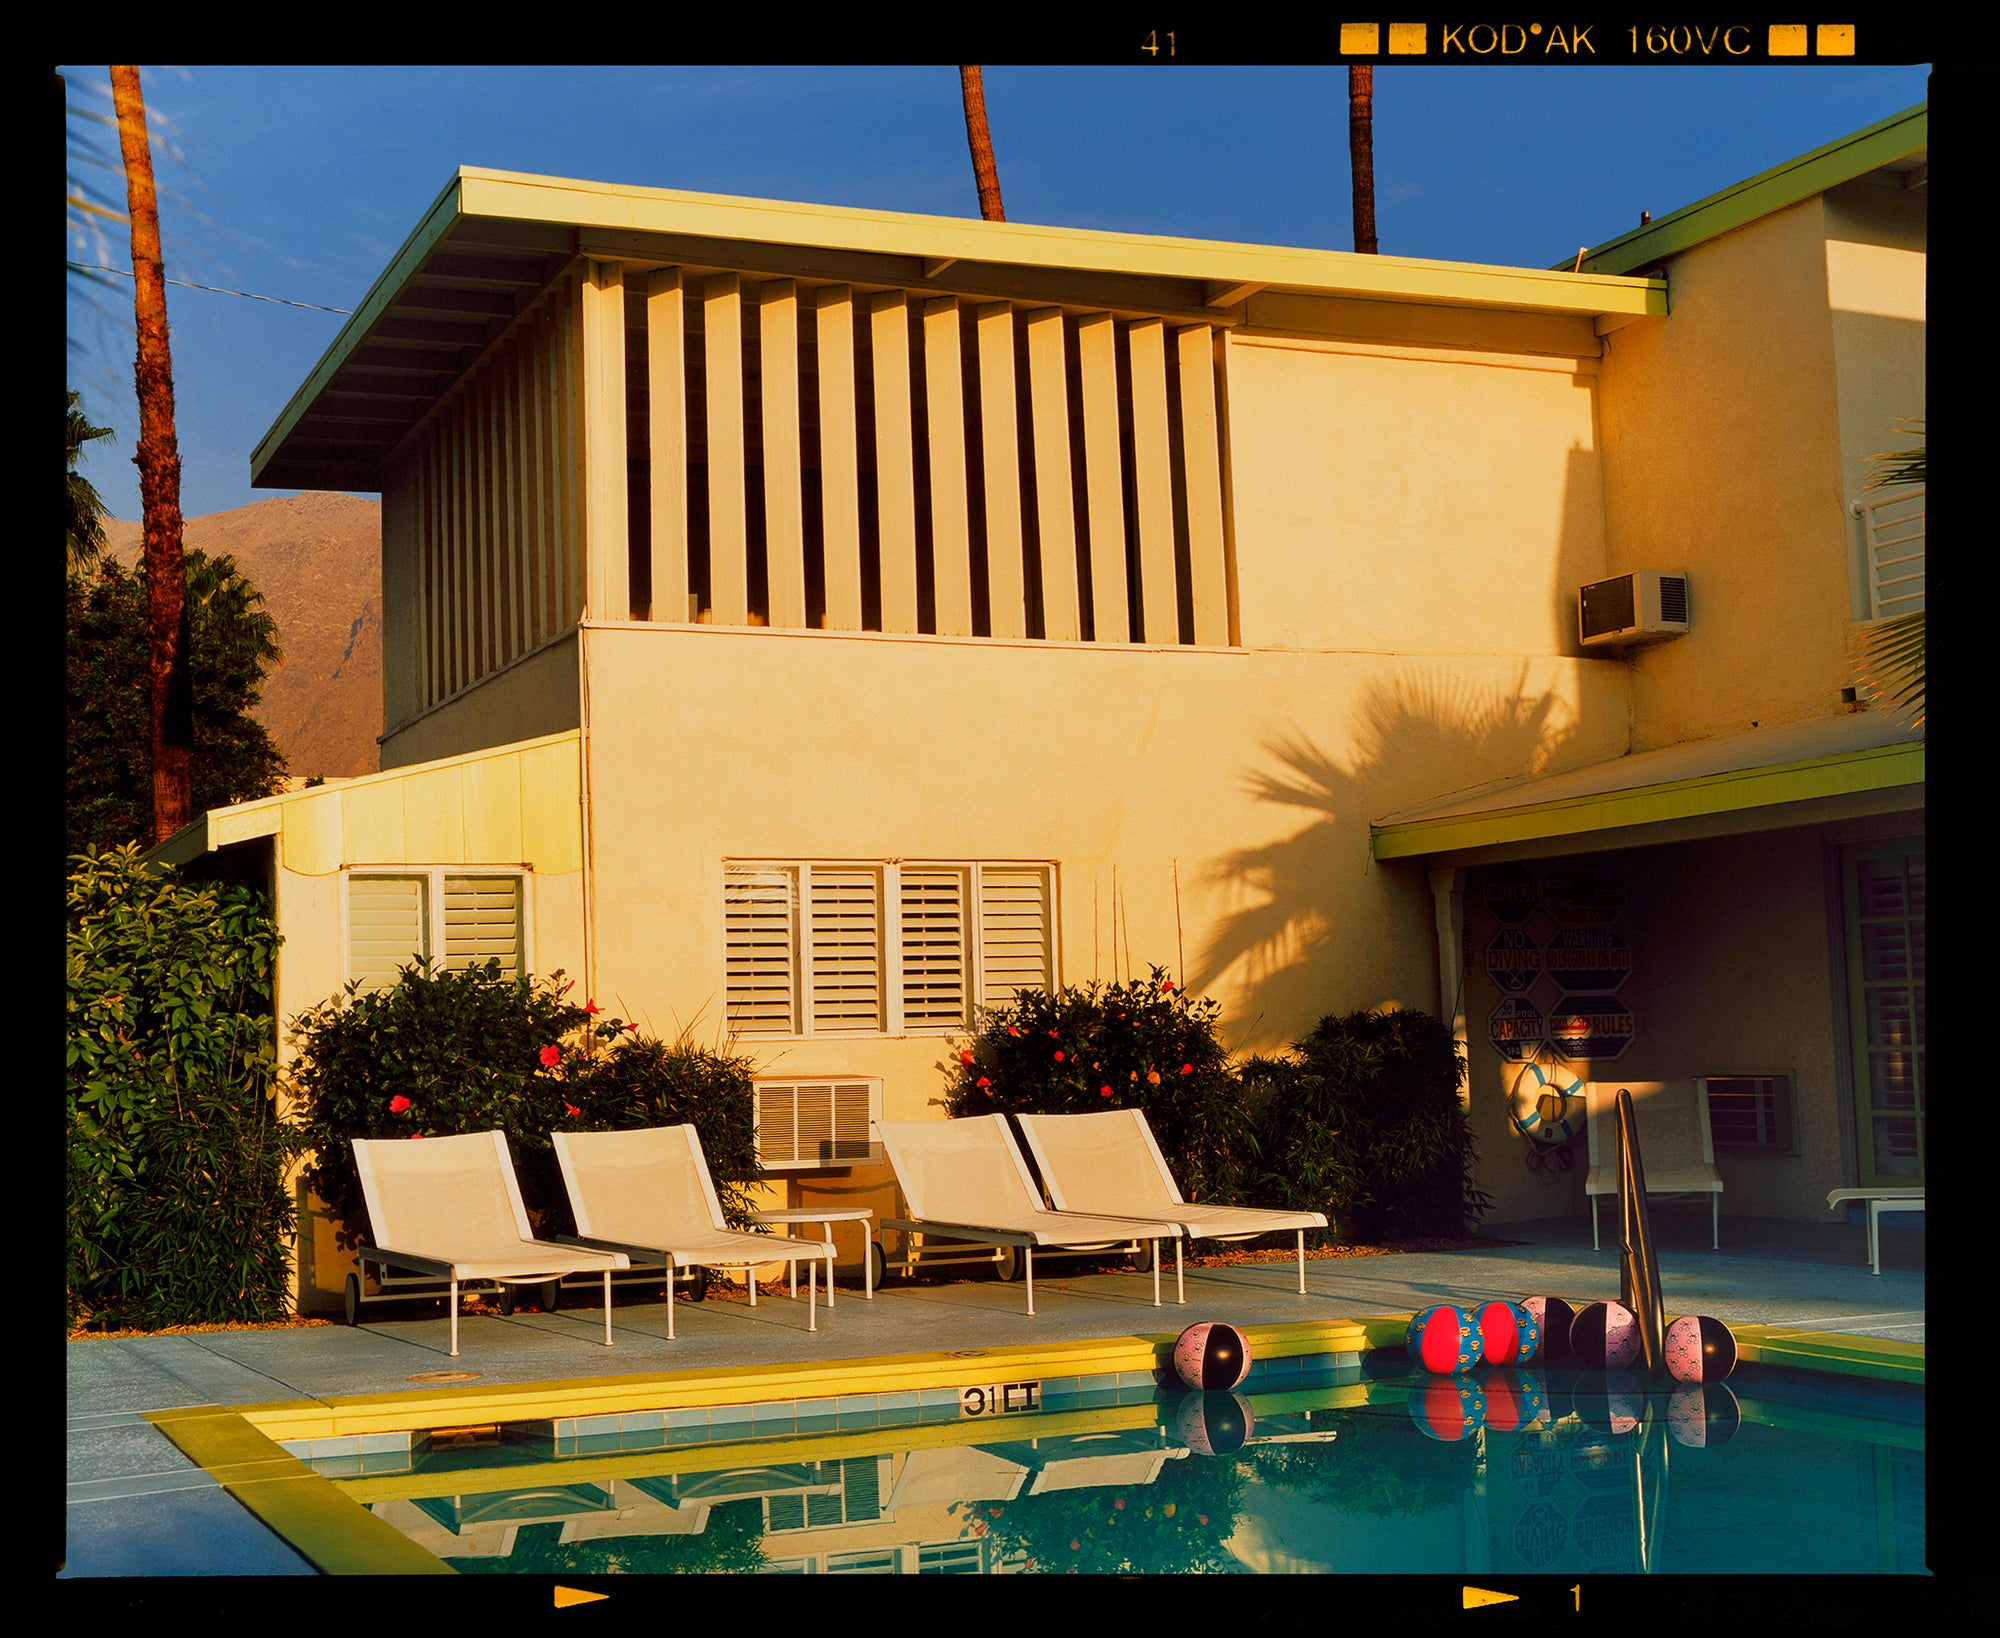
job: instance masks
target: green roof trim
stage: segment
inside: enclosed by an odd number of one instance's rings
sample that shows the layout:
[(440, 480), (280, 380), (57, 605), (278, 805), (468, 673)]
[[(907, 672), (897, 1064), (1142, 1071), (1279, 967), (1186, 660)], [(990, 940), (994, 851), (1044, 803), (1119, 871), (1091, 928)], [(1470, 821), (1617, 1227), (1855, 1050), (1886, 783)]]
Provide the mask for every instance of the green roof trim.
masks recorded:
[(1603, 274), (1627, 274), (1927, 148), (1928, 104), (1920, 104), (1673, 212), (1586, 252), (1579, 264), (1573, 256), (1553, 265), (1558, 269)]
[(1922, 784), (1925, 777), (1924, 746), (1905, 743), (1795, 762), (1713, 774), (1520, 806), (1371, 826), (1371, 854), (1377, 860), (1414, 857), (1608, 830)]

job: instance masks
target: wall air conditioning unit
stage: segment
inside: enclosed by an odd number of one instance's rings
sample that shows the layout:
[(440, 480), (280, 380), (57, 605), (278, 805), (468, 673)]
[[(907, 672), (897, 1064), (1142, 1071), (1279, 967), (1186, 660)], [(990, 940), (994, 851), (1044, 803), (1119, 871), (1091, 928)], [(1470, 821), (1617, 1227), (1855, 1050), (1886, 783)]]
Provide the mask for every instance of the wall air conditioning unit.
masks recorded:
[(1662, 641), (1690, 631), (1689, 581), (1687, 574), (1638, 571), (1581, 586), (1578, 595), (1579, 632), (1583, 646), (1632, 646)]
[(882, 1087), (879, 1077), (826, 1080), (759, 1081), (754, 1084), (754, 1111), (757, 1151), (764, 1169), (775, 1172), (813, 1170), (882, 1160), (880, 1148), (870, 1142), (872, 1122), (880, 1118)]

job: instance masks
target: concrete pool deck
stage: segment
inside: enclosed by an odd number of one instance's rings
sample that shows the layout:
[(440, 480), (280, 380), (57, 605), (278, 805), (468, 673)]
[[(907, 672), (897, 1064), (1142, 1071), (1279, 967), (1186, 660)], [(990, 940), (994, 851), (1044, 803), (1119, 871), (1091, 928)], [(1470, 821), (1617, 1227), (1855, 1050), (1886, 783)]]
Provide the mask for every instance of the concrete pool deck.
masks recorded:
[[(1492, 1226), (1493, 1246), (1468, 1251), (1309, 1260), (1303, 1298), (1292, 1261), (1188, 1269), (1186, 1307), (1174, 1305), (1171, 1266), (1163, 1274), (1164, 1307), (1152, 1307), (1150, 1278), (1130, 1273), (1075, 1273), (1059, 1258), (1037, 1268), (1035, 1317), (1025, 1314), (1023, 1287), (987, 1279), (919, 1284), (894, 1277), (872, 1302), (845, 1285), (808, 1334), (804, 1297), (676, 1305), (677, 1341), (666, 1340), (664, 1305), (637, 1301), (613, 1308), (615, 1347), (603, 1348), (602, 1310), (576, 1292), (558, 1313), (464, 1316), (457, 1359), (449, 1357), (446, 1319), (387, 1305), (355, 1328), (340, 1326), (80, 1340), (67, 1344), (66, 1578), (315, 1574), (312, 1567), (155, 1425), (160, 1413), (380, 1397), (381, 1404), (586, 1380), (602, 1391), (643, 1389), (681, 1376), (828, 1366), (970, 1351), (1001, 1357), (1018, 1351), (1168, 1337), (1194, 1321), (1214, 1318), (1246, 1327), (1375, 1320), (1433, 1305), (1552, 1293), (1578, 1304), (1619, 1295), (1617, 1249), (1592, 1250), (1587, 1217)], [(1864, 1228), (1855, 1224), (1805, 1225), (1725, 1218), (1720, 1252), (1709, 1249), (1707, 1211), (1654, 1213), (1667, 1314), (1702, 1313), (1739, 1326), (1923, 1345), (1925, 1316), (1924, 1237), (1920, 1216), (1883, 1229), (1883, 1273), (1869, 1273)]]

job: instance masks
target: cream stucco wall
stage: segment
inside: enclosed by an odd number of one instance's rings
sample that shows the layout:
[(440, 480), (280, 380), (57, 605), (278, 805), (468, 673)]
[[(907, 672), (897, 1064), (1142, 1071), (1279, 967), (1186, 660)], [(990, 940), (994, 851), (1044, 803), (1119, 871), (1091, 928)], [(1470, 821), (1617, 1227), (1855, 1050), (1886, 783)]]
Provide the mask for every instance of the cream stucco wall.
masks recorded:
[(1596, 358), (1238, 332), (1227, 343), (1231, 471), (1242, 641), (1250, 647), (1323, 648), (1424, 655), (1575, 654), (1574, 588), (1606, 572), (1595, 399)]
[(1844, 508), (1855, 492), (1859, 446), (1886, 447), (1886, 432), (1857, 432), (1916, 385), (1921, 413), (1922, 256), (1906, 246), (1829, 239), (1829, 233), (1863, 231), (1856, 210), (1836, 211), (1817, 196), (1691, 248), (1670, 263), (1670, 318), (1639, 321), (1609, 335), (1600, 378), (1610, 570), (1686, 570), (1690, 577), (1691, 633), (1638, 652), (1633, 670), (1633, 748), (1836, 713), (1849, 682), (1851, 527)]
[[(1449, 663), (1409, 657), (1106, 647), (695, 628), (672, 632), (594, 627), (588, 633), (592, 916), (595, 994), (658, 1033), (722, 1037), (723, 861), (732, 859), (1037, 859), (1058, 864), (1061, 980), (1112, 979), (1112, 892), (1118, 892), (1119, 977), (1157, 962), (1221, 1001), (1232, 1048), (1268, 1049), (1296, 1037), (1325, 1013), (1394, 1002), (1433, 1011), (1438, 1005), (1431, 898), (1421, 869), (1372, 862), (1367, 825), (1382, 809), (1543, 764), (1591, 760), (1623, 749), (1621, 679), (1593, 663), (1472, 656)], [(742, 1041), (772, 1073), (882, 1075), (890, 1119), (935, 1114), (945, 1036)]]

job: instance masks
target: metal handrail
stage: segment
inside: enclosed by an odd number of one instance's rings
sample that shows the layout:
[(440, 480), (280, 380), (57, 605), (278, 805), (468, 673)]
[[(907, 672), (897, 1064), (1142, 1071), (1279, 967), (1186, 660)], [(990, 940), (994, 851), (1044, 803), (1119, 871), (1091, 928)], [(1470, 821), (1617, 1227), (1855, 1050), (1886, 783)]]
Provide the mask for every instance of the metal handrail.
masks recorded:
[(1664, 1309), (1656, 1253), (1647, 1210), (1643, 1164), (1639, 1148), (1630, 1090), (1620, 1088), (1616, 1096), (1620, 1228), (1621, 1304), (1635, 1316), (1639, 1326), (1644, 1363), (1649, 1373), (1664, 1369)]

